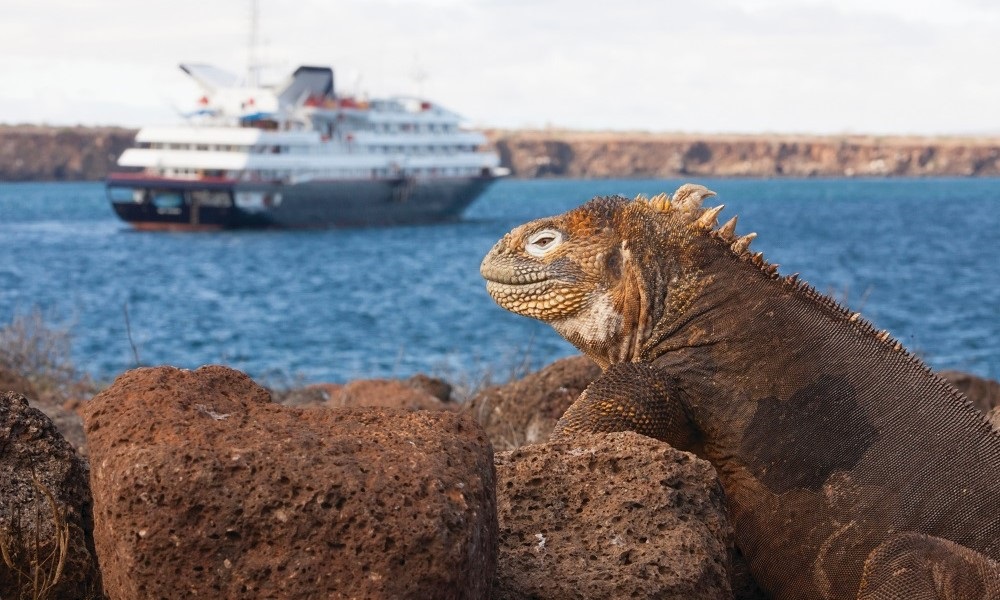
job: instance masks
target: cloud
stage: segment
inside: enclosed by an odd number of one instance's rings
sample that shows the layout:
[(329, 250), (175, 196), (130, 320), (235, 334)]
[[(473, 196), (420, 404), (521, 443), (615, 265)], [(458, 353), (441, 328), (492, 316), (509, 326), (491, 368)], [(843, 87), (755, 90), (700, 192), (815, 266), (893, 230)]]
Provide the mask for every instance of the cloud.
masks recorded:
[[(262, 55), (275, 75), (303, 63), (334, 65), (340, 90), (364, 90), (374, 95), (422, 92), (482, 124), (504, 126), (551, 124), (570, 127), (702, 131), (775, 131), (927, 133), (1000, 129), (1000, 85), (989, 75), (1000, 52), (1000, 11), (988, 2), (970, 0), (944, 5), (932, 0), (797, 0), (707, 0), (696, 3), (626, 0), (615, 3), (560, 0), (347, 0), (336, 3), (314, 0), (285, 3), (261, 1)], [(42, 94), (89, 98), (86, 108), (69, 102), (53, 105), (51, 120), (88, 121), (100, 104), (134, 106), (128, 117), (142, 122), (142, 107), (158, 119), (171, 113), (163, 99), (187, 90), (175, 65), (192, 59), (240, 71), (246, 60), (249, 17), (241, 4), (154, 0), (130, 4), (99, 0), (83, 3), (47, 0), (38, 4), (16, 1), (0, 24), (1, 79), (19, 84), (0, 88), (9, 119), (29, 112), (29, 99)]]

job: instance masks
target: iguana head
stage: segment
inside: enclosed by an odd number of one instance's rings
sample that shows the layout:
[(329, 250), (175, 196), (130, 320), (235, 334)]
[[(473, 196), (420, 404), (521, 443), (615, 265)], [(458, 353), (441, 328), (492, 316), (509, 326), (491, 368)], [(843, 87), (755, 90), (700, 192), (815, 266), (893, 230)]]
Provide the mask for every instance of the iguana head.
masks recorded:
[[(603, 366), (623, 361), (638, 361), (658, 326), (685, 309), (705, 284), (692, 249), (712, 237), (698, 232), (711, 230), (721, 207), (701, 209), (702, 200), (715, 194), (703, 186), (685, 184), (671, 197), (664, 194), (651, 198), (600, 197), (559, 216), (536, 220), (518, 227), (503, 237), (484, 258), (480, 269), (492, 297), (502, 308), (549, 323), (563, 336)], [(712, 233), (731, 239), (735, 221)]]

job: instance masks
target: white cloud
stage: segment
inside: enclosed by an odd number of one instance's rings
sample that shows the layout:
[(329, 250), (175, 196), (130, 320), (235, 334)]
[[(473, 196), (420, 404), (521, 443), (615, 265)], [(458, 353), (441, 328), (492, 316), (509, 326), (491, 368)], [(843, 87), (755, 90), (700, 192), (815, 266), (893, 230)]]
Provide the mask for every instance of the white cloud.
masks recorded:
[[(363, 88), (373, 94), (422, 92), (484, 125), (707, 131), (764, 131), (918, 133), (1000, 131), (1000, 83), (992, 76), (1000, 49), (1000, 10), (987, 1), (965, 0), (946, 4), (930, 0), (708, 0), (697, 3), (627, 0), (615, 2), (496, 0), (300, 0), (294, 3), (261, 0), (263, 58), (285, 73), (301, 63), (334, 65), (339, 89)], [(141, 3), (14, 0), (0, 26), (0, 105), (4, 121), (95, 122), (134, 125), (171, 118), (170, 102), (198, 94), (175, 66), (182, 61), (208, 62), (236, 70), (247, 61), (248, 3), (147, 0)]]

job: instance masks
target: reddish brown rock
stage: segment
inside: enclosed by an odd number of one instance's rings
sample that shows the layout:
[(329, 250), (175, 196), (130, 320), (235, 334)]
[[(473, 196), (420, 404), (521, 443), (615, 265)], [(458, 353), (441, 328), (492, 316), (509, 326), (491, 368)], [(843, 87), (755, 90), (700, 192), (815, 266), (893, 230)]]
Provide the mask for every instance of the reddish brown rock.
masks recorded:
[(732, 597), (728, 570), (732, 548), (732, 532), (724, 511), (724, 496), (713, 467), (707, 462), (658, 441), (631, 432), (580, 436), (570, 441), (532, 445), (496, 455), (500, 550), (494, 598), (637, 598), (718, 599)]
[(13, 563), (13, 569), (0, 559), (0, 598), (84, 598), (99, 597), (100, 583), (92, 534), (91, 497), (86, 463), (61, 436), (51, 421), (40, 411), (30, 407), (26, 397), (12, 392), (0, 393), (0, 543)]
[(495, 568), (496, 532), (492, 449), (482, 430), (469, 418), (446, 411), (409, 411), (366, 408), (301, 410), (271, 403), (268, 392), (240, 373), (223, 367), (205, 367), (193, 372), (164, 367), (129, 371), (84, 407), (93, 466), (92, 483), (95, 501), (95, 538), (109, 596), (113, 599), (154, 598), (361, 598), (486, 597)]
[(280, 403), (289, 406), (311, 407), (326, 406), (339, 408), (364, 406), (394, 408), (401, 408), (411, 410), (453, 410), (457, 407), (450, 402), (451, 386), (444, 381), (424, 375), (418, 375), (406, 380), (373, 379), (353, 381), (347, 384), (320, 383), (293, 390), (281, 396)]
[(485, 389), (467, 402), (464, 408), (483, 426), (496, 448), (509, 449), (546, 440), (560, 417), (590, 383), (600, 375), (601, 369), (587, 357), (577, 356), (556, 361), (537, 372), (510, 383)]
[(284, 391), (276, 392), (272, 390), (272, 400), (286, 406), (295, 407), (312, 408), (324, 406), (332, 394), (336, 393), (339, 389), (343, 387), (341, 384), (325, 383), (319, 383)]
[(437, 398), (444, 403), (448, 403), (452, 401), (451, 397), (453, 389), (452, 385), (446, 381), (442, 379), (418, 373), (407, 380), (407, 384), (413, 387), (424, 391)]
[(330, 394), (327, 407), (377, 407), (400, 408), (410, 410), (450, 410), (451, 407), (421, 387), (417, 387), (405, 381), (385, 379), (353, 380)]
[(991, 410), (1000, 406), (1000, 382), (959, 371), (942, 371), (938, 374), (947, 380), (957, 389), (961, 392), (980, 410), (988, 414)]

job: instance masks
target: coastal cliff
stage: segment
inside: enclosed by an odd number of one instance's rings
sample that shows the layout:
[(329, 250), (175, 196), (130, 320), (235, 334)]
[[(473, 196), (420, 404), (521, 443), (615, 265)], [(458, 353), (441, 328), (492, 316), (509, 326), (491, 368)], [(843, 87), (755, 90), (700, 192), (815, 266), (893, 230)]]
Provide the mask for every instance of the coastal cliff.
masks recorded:
[[(503, 165), (520, 178), (551, 177), (593, 178), (634, 177), (832, 177), (933, 176), (1000, 176), (1000, 137), (945, 137), (760, 135), (688, 134), (627, 132), (587, 132), (554, 130), (487, 130), (488, 142), (499, 151)], [(136, 130), (111, 127), (53, 127), (22, 125), (12, 126), (0, 125), (0, 182), (100, 180), (107, 174), (122, 151), (130, 145)]]
[(554, 176), (580, 178), (641, 177), (660, 178), (683, 176), (721, 177), (860, 177), (885, 176), (1000, 176), (1000, 138), (833, 136), (777, 135), (718, 135), (554, 131), (490, 131), (490, 139), (500, 153), (504, 164), (518, 177)]
[(122, 152), (132, 144), (136, 131), (131, 129), (112, 127), (56, 127), (25, 125), (0, 125), (0, 182), (23, 181), (70, 181), (99, 180), (104, 178)]

